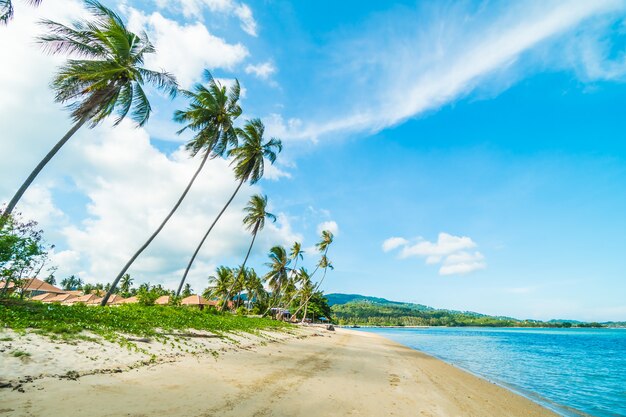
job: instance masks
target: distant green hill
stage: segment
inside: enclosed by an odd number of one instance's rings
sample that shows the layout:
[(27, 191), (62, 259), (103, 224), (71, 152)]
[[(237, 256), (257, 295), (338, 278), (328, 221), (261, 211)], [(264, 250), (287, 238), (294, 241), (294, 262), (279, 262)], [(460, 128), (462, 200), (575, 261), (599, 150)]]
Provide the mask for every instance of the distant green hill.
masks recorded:
[(342, 325), (404, 326), (467, 326), (514, 327), (600, 327), (598, 323), (589, 324), (568, 320), (552, 320), (548, 322), (533, 320), (521, 320), (509, 317), (490, 316), (474, 312), (437, 309), (425, 305), (392, 301), (382, 298), (351, 294), (332, 293), (325, 296), (331, 306), (335, 322)]

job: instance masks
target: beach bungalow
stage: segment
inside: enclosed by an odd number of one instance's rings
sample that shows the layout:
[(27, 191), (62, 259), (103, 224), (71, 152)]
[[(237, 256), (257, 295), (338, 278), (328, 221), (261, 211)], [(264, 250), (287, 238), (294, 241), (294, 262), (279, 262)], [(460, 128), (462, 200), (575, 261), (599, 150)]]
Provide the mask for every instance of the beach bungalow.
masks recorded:
[(50, 299), (55, 297), (59, 295), (58, 294), (52, 293), (43, 293), (45, 294), (40, 294), (35, 296), (30, 299), (33, 301), (45, 301), (46, 299)]
[(73, 298), (66, 301), (62, 304), (73, 304), (80, 303), (89, 304), (93, 304), (95, 300), (100, 300), (102, 299), (95, 294), (87, 294), (82, 296)]
[(196, 306), (201, 309), (208, 305), (216, 305), (216, 302), (213, 303), (198, 295), (192, 295), (190, 296), (185, 298), (181, 300), (181, 305), (190, 306)]
[(125, 299), (123, 298), (114, 302), (114, 304), (118, 305), (119, 304), (127, 304), (138, 303), (139, 301), (137, 296), (133, 296)]
[(46, 293), (61, 294), (66, 292), (54, 286), (36, 278), (22, 280), (21, 285), (16, 286), (16, 282), (10, 281), (7, 286), (5, 281), (0, 281), (0, 289), (2, 289), (6, 286), (8, 292), (22, 293), (28, 297), (32, 297)]
[(167, 305), (170, 303), (171, 297), (172, 296), (166, 295), (162, 296), (161, 296), (155, 300), (154, 304), (157, 305)]
[(71, 300), (78, 297), (77, 296), (72, 294), (66, 293), (62, 294), (58, 294), (57, 296), (43, 300), (44, 303), (51, 303), (55, 302), (66, 303), (70, 300)]
[(120, 302), (124, 300), (124, 299), (121, 295), (117, 294), (112, 294), (114, 295), (111, 295), (107, 302), (107, 305), (115, 304), (119, 304)]

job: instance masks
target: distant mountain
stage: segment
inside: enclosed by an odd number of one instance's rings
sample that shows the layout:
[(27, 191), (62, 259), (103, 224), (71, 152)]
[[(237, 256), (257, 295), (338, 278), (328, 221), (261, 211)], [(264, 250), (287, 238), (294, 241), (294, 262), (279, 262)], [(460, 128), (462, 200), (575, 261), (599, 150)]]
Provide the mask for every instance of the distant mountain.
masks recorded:
[(419, 304), (407, 303), (392, 301), (382, 298), (367, 296), (356, 294), (351, 294), (334, 293), (325, 295), (325, 297), (331, 307), (337, 304), (344, 304), (357, 301), (373, 303), (383, 305), (392, 305), (401, 306), (417, 310), (434, 310), (434, 308)]
[(547, 322), (536, 320), (521, 320), (509, 317), (499, 316), (491, 316), (475, 312), (438, 309), (420, 304), (391, 301), (383, 298), (352, 294), (333, 293), (325, 296), (333, 312), (335, 321), (340, 324), (354, 325), (352, 324), (382, 326), (479, 326), (502, 327), (600, 327), (598, 323), (584, 323), (572, 320), (551, 320)]

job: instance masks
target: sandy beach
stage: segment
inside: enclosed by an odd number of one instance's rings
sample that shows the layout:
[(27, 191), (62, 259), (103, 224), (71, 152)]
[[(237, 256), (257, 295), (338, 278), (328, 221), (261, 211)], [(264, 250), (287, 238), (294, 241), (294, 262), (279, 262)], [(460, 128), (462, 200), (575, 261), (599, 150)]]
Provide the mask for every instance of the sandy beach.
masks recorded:
[[(83, 367), (82, 376), (75, 380), (44, 375), (22, 385), (23, 392), (6, 388), (0, 390), (0, 415), (7, 416), (288, 416), (429, 416), (453, 417), (554, 416), (557, 415), (524, 398), (427, 355), (410, 349), (376, 335), (343, 329), (334, 332), (311, 328), (280, 336), (242, 338), (248, 342), (219, 347), (220, 342), (212, 341), (216, 354), (170, 356), (168, 361), (118, 371), (90, 374)], [(3, 371), (16, 371), (5, 363)]]

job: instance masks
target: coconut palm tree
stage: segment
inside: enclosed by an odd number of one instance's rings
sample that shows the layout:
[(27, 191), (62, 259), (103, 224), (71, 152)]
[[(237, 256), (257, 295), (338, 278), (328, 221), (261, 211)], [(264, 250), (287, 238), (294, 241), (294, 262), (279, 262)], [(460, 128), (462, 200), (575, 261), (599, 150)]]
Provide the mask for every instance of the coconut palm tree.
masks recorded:
[(282, 142), (278, 139), (272, 138), (263, 144), (264, 126), (260, 119), (254, 119), (246, 122), (243, 129), (236, 129), (237, 136), (243, 141), (241, 145), (228, 151), (228, 155), (233, 158), (231, 165), (234, 165), (234, 169), (235, 177), (239, 182), (234, 192), (205, 234), (194, 252), (186, 268), (180, 283), (177, 293), (179, 293), (195, 259), (200, 250), (219, 218), (233, 200), (240, 189), (244, 182), (249, 181), (252, 185), (260, 180), (264, 173), (265, 158), (272, 164), (275, 162), (277, 155), (282, 149)]
[[(289, 278), (289, 274), (291, 270), (288, 266), (290, 262), (287, 252), (283, 246), (275, 246), (270, 249), (269, 256), (271, 262), (264, 264), (271, 269), (264, 277), (265, 281), (268, 283), (273, 295), (273, 305), (280, 299), (282, 289), (287, 285)], [(273, 307), (271, 304), (269, 308)]]
[(233, 272), (231, 268), (223, 266), (221, 266), (216, 269), (216, 274), (209, 277), (209, 287), (203, 292), (203, 296), (207, 299), (220, 298), (226, 296), (234, 278), (233, 277)]
[(145, 82), (174, 96), (178, 90), (175, 78), (169, 73), (152, 71), (142, 67), (146, 55), (154, 53), (155, 49), (145, 34), (137, 35), (127, 29), (121, 17), (95, 0), (85, 0), (86, 7), (93, 17), (91, 21), (75, 21), (69, 26), (48, 20), (42, 22), (49, 32), (38, 39), (51, 54), (66, 53), (76, 57), (63, 64), (54, 78), (51, 85), (56, 94), (55, 101), (61, 103), (68, 103), (74, 125), (37, 165), (15, 194), (0, 217), (1, 228), (25, 192), (45, 166), (63, 146), (84, 124), (89, 122), (89, 127), (94, 127), (114, 113), (117, 115), (114, 125), (119, 124), (128, 114), (140, 127), (147, 122), (151, 112), (151, 107), (142, 87)]
[(334, 241), (334, 237), (332, 233), (327, 230), (323, 230), (321, 236), (321, 240), (315, 245), (317, 250), (323, 254), (315, 269), (310, 276), (312, 278), (315, 273), (321, 268), (325, 269), (324, 270), (324, 274), (322, 278), (316, 285), (313, 292), (303, 301), (301, 300), (300, 305), (296, 311), (293, 315), (295, 316), (303, 307), (309, 300), (313, 295), (319, 288), (325, 277), (328, 269), (334, 269), (331, 263), (327, 257), (328, 250), (330, 246)]
[[(14, 14), (14, 10), (12, 0), (0, 0), (0, 24), (6, 24), (13, 18)], [(34, 6), (39, 6), (42, 0), (27, 0), (27, 2)]]
[(308, 273), (305, 268), (301, 268), (299, 272), (301, 287), (299, 291), (300, 299), (302, 300), (306, 300), (304, 303), (304, 310), (303, 315), (302, 322), (304, 322), (306, 318), (308, 305), (308, 301), (314, 293), (314, 286), (310, 277)]
[[(303, 254), (306, 253), (302, 250), (300, 242), (294, 242), (290, 250), (290, 258), (294, 263), (291, 273), (289, 286), (294, 288), (295, 290), (298, 284), (300, 279), (299, 272), (297, 268), (298, 260), (303, 260)], [(294, 291), (292, 295), (288, 302), (286, 304), (287, 309), (297, 296), (299, 291)]]
[[(243, 271), (252, 249), (257, 235), (264, 227), (266, 218), (275, 222), (277, 217), (273, 214), (266, 211), (267, 205), (267, 196), (257, 195), (252, 196), (248, 204), (244, 209), (246, 215), (243, 220), (245, 228), (252, 233), (252, 240), (240, 269), (240, 271)], [(227, 299), (229, 298), (233, 288), (228, 291)], [(236, 279), (233, 287), (237, 281)]]
[(249, 268), (246, 273), (246, 278), (244, 286), (247, 294), (248, 306), (249, 311), (251, 304), (255, 298), (258, 305), (265, 297), (266, 293), (261, 279), (253, 268)]
[[(199, 83), (195, 85), (194, 92), (182, 91), (184, 95), (190, 99), (189, 107), (184, 111), (176, 110), (174, 118), (177, 122), (185, 123), (184, 127), (178, 131), (179, 134), (188, 129), (196, 133), (194, 137), (186, 144), (186, 148), (194, 158), (198, 153), (203, 153), (202, 161), (174, 206), (158, 227), (141, 247), (134, 254), (124, 266), (114, 281), (112, 287), (114, 289), (117, 283), (143, 251), (149, 246), (180, 206), (209, 157), (222, 156), (229, 146), (237, 146), (237, 138), (233, 123), (242, 111), (238, 103), (240, 92), (240, 87), (237, 79), (229, 91), (213, 79), (209, 71), (205, 71), (204, 76), (209, 88)], [(103, 298), (101, 306), (105, 303), (110, 293)], [(180, 294), (181, 288), (179, 288), (176, 295)]]
[(122, 278), (121, 280), (120, 287), (120, 291), (123, 296), (126, 297), (130, 296), (133, 280), (129, 274), (125, 274)]

